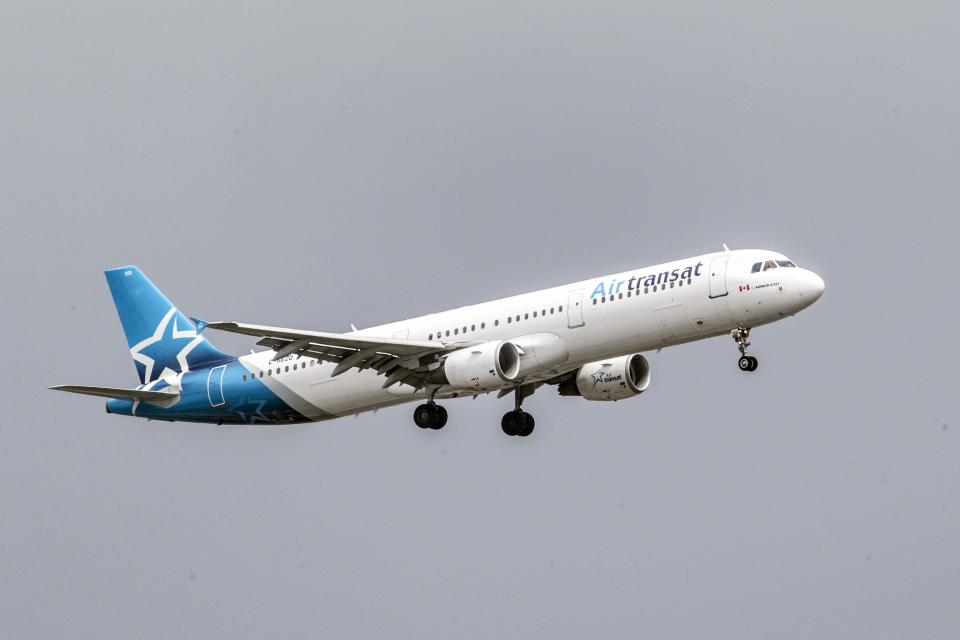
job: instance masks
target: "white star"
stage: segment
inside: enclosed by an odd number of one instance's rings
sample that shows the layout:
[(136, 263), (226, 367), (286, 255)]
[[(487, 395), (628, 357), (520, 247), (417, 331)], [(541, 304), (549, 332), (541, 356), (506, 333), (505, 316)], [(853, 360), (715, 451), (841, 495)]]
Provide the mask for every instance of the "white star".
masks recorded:
[[(155, 360), (141, 351), (162, 340), (171, 319), (174, 318), (174, 324), (172, 334), (172, 339), (194, 338), (177, 354), (177, 360), (180, 365), (181, 372), (189, 372), (188, 354), (204, 339), (192, 328), (180, 331), (175, 317), (176, 309), (172, 306), (158, 324), (152, 336), (131, 347), (130, 352), (134, 361), (143, 364), (145, 368), (143, 383), (153, 382), (153, 371)], [(165, 367), (157, 379), (177, 373)]]

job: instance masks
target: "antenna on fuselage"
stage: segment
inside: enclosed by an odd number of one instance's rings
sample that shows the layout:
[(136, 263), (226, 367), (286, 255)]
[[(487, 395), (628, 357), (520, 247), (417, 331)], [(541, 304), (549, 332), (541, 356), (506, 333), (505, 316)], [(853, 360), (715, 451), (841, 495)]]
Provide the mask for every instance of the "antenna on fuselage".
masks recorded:
[(723, 248), (725, 252), (730, 252), (730, 250), (726, 243), (722, 243)]

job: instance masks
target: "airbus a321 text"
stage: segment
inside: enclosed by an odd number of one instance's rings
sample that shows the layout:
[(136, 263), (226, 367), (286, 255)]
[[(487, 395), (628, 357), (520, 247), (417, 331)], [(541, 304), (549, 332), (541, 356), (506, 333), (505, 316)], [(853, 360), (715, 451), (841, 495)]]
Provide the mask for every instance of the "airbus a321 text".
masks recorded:
[[(633, 397), (648, 389), (652, 373), (643, 352), (722, 335), (731, 335), (739, 348), (739, 370), (755, 372), (759, 361), (748, 353), (750, 329), (794, 315), (814, 303), (824, 292), (824, 280), (777, 252), (765, 250), (728, 250), (724, 251), (604, 276), (347, 333), (335, 333), (232, 322), (205, 322), (185, 317), (136, 266), (119, 267), (105, 273), (141, 384), (131, 389), (69, 385), (54, 389), (109, 398), (106, 412), (158, 420), (232, 424), (286, 425), (348, 416), (416, 400), (413, 420), (420, 428), (441, 429), (447, 422), (447, 410), (436, 401), (496, 392), (500, 398), (512, 394), (514, 407), (504, 415), (500, 426), (507, 435), (528, 436), (534, 429), (534, 417), (521, 409), (522, 401), (543, 385), (554, 385), (561, 396), (576, 396), (595, 401), (614, 401)], [(211, 328), (255, 337), (265, 350), (237, 357), (220, 352), (206, 337)]]

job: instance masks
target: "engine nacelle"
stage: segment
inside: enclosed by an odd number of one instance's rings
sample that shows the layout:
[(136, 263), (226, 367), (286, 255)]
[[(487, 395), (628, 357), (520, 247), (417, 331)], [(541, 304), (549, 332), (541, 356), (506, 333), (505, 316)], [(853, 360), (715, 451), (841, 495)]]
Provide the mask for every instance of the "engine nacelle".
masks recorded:
[(585, 400), (598, 401), (614, 401), (633, 397), (643, 392), (649, 386), (651, 377), (649, 364), (645, 357), (638, 353), (612, 359), (586, 364), (577, 371), (575, 378), (562, 383), (559, 388), (560, 395), (581, 395)]
[(483, 390), (499, 388), (515, 380), (519, 376), (520, 362), (520, 355), (516, 346), (508, 341), (491, 341), (452, 352), (446, 358), (441, 369), (443, 379), (437, 382), (461, 388)]
[(540, 375), (548, 372), (568, 359), (569, 353), (564, 341), (557, 334), (544, 332), (527, 335), (509, 339), (518, 348), (520, 355), (518, 378), (522, 379), (532, 375)]

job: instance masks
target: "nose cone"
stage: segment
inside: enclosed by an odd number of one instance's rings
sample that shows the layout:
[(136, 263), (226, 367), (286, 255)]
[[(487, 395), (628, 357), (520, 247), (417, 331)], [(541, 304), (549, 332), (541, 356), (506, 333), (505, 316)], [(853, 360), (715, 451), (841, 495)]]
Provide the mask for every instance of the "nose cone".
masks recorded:
[(819, 275), (811, 271), (809, 274), (809, 285), (808, 283), (810, 297), (815, 301), (821, 297), (825, 289), (825, 282)]
[(807, 307), (817, 301), (822, 295), (825, 289), (825, 282), (819, 275), (811, 271), (803, 270), (801, 281), (799, 284), (799, 293), (803, 307)]

